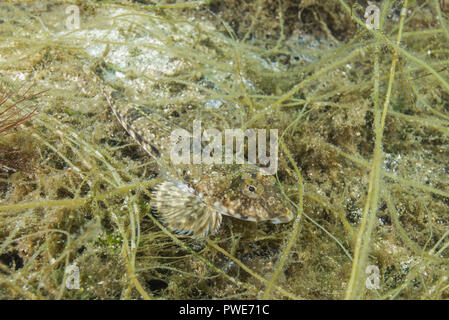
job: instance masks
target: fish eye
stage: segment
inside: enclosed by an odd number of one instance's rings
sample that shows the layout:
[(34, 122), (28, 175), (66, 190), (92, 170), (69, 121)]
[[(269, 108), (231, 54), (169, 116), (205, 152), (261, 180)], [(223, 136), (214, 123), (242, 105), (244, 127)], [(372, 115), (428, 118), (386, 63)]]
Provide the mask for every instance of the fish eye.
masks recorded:
[(259, 186), (252, 181), (245, 181), (245, 185), (243, 186), (243, 190), (242, 190), (245, 195), (251, 198), (256, 198), (260, 195), (260, 191), (264, 189), (259, 188)]

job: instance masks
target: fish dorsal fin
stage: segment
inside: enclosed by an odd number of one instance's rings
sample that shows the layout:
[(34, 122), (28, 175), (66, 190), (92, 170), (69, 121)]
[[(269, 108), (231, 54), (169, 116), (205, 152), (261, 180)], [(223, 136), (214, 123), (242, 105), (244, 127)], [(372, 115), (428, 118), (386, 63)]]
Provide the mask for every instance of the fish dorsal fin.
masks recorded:
[(157, 210), (157, 214), (169, 229), (181, 234), (187, 234), (196, 237), (202, 237), (216, 232), (220, 227), (222, 216), (216, 208), (206, 205), (198, 195), (191, 188), (184, 184), (176, 181), (164, 181), (156, 186), (153, 192), (152, 206)]

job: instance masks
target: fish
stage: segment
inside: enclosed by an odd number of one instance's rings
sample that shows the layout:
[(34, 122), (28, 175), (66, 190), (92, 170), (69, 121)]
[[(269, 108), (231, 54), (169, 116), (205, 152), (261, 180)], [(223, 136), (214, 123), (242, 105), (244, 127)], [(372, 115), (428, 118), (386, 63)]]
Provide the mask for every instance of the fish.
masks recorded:
[[(189, 105), (182, 110), (174, 106), (167, 106), (161, 109), (146, 103), (142, 104), (133, 102), (120, 90), (115, 89), (104, 79), (111, 79), (112, 67), (103, 61), (93, 69), (107, 102), (118, 121), (132, 138), (156, 161), (160, 170), (159, 176), (164, 180), (152, 189), (150, 204), (157, 216), (169, 230), (179, 234), (200, 238), (217, 233), (220, 228), (223, 215), (239, 219), (256, 222), (267, 221), (274, 223), (288, 223), (294, 218), (294, 211), (290, 202), (283, 196), (274, 176), (264, 173), (262, 168), (250, 163), (215, 164), (195, 164), (183, 163), (175, 164), (171, 161), (170, 152), (173, 147), (171, 132), (181, 128), (180, 124), (191, 123), (199, 113)], [(210, 119), (209, 123), (214, 123), (214, 119)]]

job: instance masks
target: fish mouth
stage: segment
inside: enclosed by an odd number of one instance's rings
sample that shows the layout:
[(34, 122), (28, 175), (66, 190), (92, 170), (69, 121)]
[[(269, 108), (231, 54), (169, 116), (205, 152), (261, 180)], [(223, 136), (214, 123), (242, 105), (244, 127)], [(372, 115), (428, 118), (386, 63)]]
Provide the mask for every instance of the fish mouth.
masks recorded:
[(275, 218), (271, 219), (271, 222), (274, 224), (287, 223), (293, 220), (294, 216), (294, 212), (287, 208), (285, 213)]

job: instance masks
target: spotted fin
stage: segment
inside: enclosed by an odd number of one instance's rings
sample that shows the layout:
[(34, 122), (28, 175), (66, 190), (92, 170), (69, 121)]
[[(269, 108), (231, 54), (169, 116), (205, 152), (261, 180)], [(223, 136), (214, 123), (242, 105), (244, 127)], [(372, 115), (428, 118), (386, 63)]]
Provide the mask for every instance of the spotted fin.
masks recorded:
[(169, 229), (181, 234), (187, 234), (196, 237), (201, 237), (217, 232), (221, 224), (222, 216), (218, 210), (205, 204), (197, 194), (190, 188), (186, 185), (181, 183), (169, 181), (165, 181), (157, 185), (153, 193), (152, 206), (157, 210), (157, 214)]

